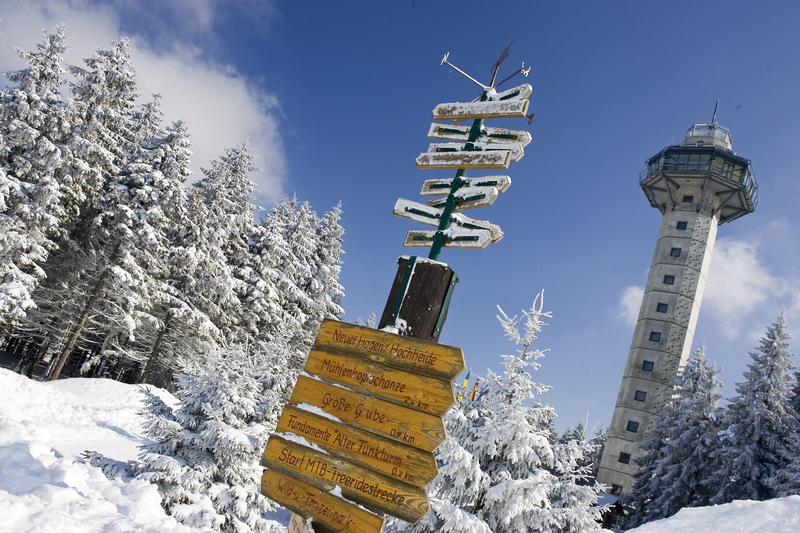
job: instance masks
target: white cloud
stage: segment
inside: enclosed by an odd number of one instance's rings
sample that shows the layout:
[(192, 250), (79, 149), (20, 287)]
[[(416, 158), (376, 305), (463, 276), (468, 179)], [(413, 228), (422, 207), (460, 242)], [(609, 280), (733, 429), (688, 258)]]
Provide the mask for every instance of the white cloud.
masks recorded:
[[(702, 306), (703, 311), (712, 315), (723, 332), (732, 337), (738, 336), (744, 326), (745, 319), (757, 311), (765, 311), (771, 307), (778, 307), (790, 293), (791, 285), (789, 281), (774, 276), (759, 258), (757, 243), (725, 238), (720, 238), (715, 245)], [(770, 323), (775, 317), (767, 318)]]
[[(280, 108), (276, 98), (260, 89), (232, 67), (215, 62), (202, 50), (191, 45), (188, 40), (177, 42), (174, 36), (184, 34), (192, 24), (205, 34), (213, 32), (214, 3), (206, 0), (202, 2), (182, 2), (182, 31), (166, 34), (171, 29), (164, 25), (152, 25), (148, 35), (132, 35), (132, 57), (138, 71), (140, 103), (147, 102), (154, 91), (162, 93), (165, 125), (181, 118), (187, 123), (192, 141), (194, 180), (202, 178), (200, 167), (208, 168), (210, 161), (224, 154), (224, 149), (237, 146), (248, 140), (253, 150), (256, 164), (262, 170), (249, 176), (262, 192), (261, 204), (283, 197), (282, 182), (285, 169), (279, 122)], [(71, 49), (65, 58), (67, 63), (83, 66), (82, 59), (98, 48), (105, 49), (123, 34), (120, 21), (123, 8), (127, 17), (142, 10), (132, 9), (133, 4), (122, 2), (115, 6), (86, 1), (61, 2), (52, 0), (5, 1), (0, 29), (4, 43), (0, 45), (0, 71), (14, 70), (23, 66), (14, 51), (14, 46), (33, 51), (41, 39), (43, 30), (53, 31), (58, 24), (65, 23)]]
[(644, 287), (636, 286), (629, 286), (622, 290), (618, 304), (618, 311), (620, 316), (626, 325), (633, 327), (637, 321), (644, 293)]

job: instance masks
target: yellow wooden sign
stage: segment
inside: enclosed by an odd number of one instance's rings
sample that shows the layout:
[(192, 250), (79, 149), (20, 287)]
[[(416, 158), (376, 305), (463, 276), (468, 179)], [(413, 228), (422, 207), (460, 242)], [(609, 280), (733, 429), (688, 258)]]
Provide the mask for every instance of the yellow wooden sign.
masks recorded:
[(278, 471), (267, 469), (261, 477), (261, 490), (266, 496), (305, 519), (312, 517), (315, 531), (345, 532), (354, 533), (380, 533), (384, 530), (385, 519), (327, 491), (323, 491)]
[(317, 336), (314, 347), (366, 359), (402, 370), (452, 382), (465, 368), (463, 352), (460, 348), (453, 347), (390, 333), (331, 320), (324, 320)]
[(269, 469), (262, 478), (262, 493), (303, 517), (313, 516), (315, 525), (325, 532), (347, 531), (381, 533), (384, 521), (365, 511), (345, 515), (351, 500), (369, 509), (415, 523), (431, 509), (425, 488), (438, 473), (433, 452), (446, 438), (442, 416), (455, 402), (452, 383), (465, 368), (461, 349), (338, 322), (325, 320), (290, 399), (262, 456), (262, 465)]
[(350, 463), (324, 452), (272, 435), (269, 440), (261, 461), (264, 467), (274, 469), (324, 490), (333, 490), (336, 486), (340, 487), (342, 496), (376, 511), (386, 513), (406, 521), (414, 523), (431, 510), (426, 491), (414, 486)]
[(395, 441), (403, 443), (425, 451), (432, 452), (447, 438), (442, 418), (408, 409), (386, 401), (363, 395), (347, 389), (326, 383), (301, 375), (298, 380), (290, 400), (290, 404), (302, 407), (313, 406), (344, 423), (362, 428)]
[(430, 378), (425, 378), (417, 374), (396, 370), (383, 365), (317, 349), (312, 349), (306, 362), (305, 372), (339, 383), (355, 391), (360, 391), (423, 412), (441, 416), (456, 403), (451, 382)]
[(382, 473), (394, 478), (422, 488), (428, 485), (437, 474), (437, 465), (433, 455), (410, 446), (398, 443), (371, 433), (292, 406), (288, 404), (284, 409), (276, 429), (277, 433), (293, 433), (350, 462)]

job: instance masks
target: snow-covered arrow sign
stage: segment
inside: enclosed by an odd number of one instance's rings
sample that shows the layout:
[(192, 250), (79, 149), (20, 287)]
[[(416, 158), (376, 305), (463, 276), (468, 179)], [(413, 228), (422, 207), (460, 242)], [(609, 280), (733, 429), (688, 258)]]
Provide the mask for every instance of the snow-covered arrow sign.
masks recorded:
[[(461, 178), (464, 183), (463, 187), (493, 187), (500, 193), (505, 192), (511, 184), (511, 180), (509, 176), (501, 175), (494, 176), (474, 177), (469, 177)], [(424, 180), (420, 196), (435, 196), (448, 194), (452, 186), (454, 177), (447, 179)]]
[(512, 154), (510, 150), (499, 150), (482, 152), (476, 151), (471, 152), (461, 151), (457, 152), (423, 153), (416, 158), (415, 162), (418, 169), (507, 169), (512, 159)]
[[(463, 187), (453, 194), (455, 204), (454, 211), (461, 211), (491, 205), (497, 199), (499, 191), (493, 187)], [(428, 206), (439, 208), (444, 208), (448, 199), (447, 197), (442, 197), (427, 202)]]
[(524, 150), (522, 145), (518, 143), (486, 143), (478, 142), (468, 143), (431, 143), (427, 153), (453, 153), (476, 152), (483, 152), (502, 151), (507, 150), (511, 152), (511, 162), (518, 162), (524, 155)]
[[(520, 130), (511, 130), (502, 128), (484, 127), (480, 129), (480, 135), (476, 141), (489, 144), (498, 143), (518, 143), (523, 147), (528, 145), (531, 141), (531, 136), (529, 132)], [(432, 123), (428, 133), (428, 139), (453, 141), (468, 142), (471, 128), (467, 126)]]
[(456, 227), (451, 227), (440, 232), (436, 230), (430, 231), (409, 231), (404, 242), (404, 247), (431, 247), (438, 233), (440, 233), (444, 236), (443, 243), (443, 247), (448, 248), (485, 248), (489, 243), (493, 242), (489, 230), (467, 229)]
[[(435, 226), (439, 226), (444, 214), (442, 209), (403, 199), (398, 199), (393, 212), (394, 215), (421, 223)], [(487, 221), (476, 220), (459, 213), (450, 214), (450, 222), (460, 228), (471, 230), (488, 230), (491, 242), (496, 242), (503, 238), (503, 233), (500, 227)]]
[(489, 88), (484, 92), (486, 100), (482, 101), (463, 103), (459, 102), (453, 103), (445, 103), (437, 105), (432, 112), (433, 119), (437, 121), (448, 120), (462, 121), (472, 119), (502, 118), (517, 117), (525, 117), (527, 112), (529, 103), (527, 99), (532, 92), (532, 86), (525, 84), (498, 94), (493, 88)]

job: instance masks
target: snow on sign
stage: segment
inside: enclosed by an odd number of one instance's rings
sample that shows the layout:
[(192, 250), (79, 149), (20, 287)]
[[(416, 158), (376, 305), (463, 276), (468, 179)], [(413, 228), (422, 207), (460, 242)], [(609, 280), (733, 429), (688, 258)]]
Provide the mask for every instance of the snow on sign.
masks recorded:
[[(494, 84), (501, 60), (495, 63), (490, 84), (484, 85), (448, 61), (448, 53), (442, 62), (482, 87), (482, 93), (471, 102), (441, 103), (432, 110), (433, 121), (453, 120), (454, 125), (433, 123), (428, 130), (428, 138), (453, 142), (431, 143), (426, 151), (414, 159), (418, 169), (456, 169), (456, 176), (449, 180), (427, 180), (423, 188), (421, 195), (442, 195), (444, 197), (428, 201), (427, 206), (399, 199), (392, 214), (419, 222), (437, 226), (436, 231), (412, 231), (407, 233), (404, 243), (404, 247), (430, 247), (429, 259), (438, 260), (442, 248), (484, 248), (491, 242), (497, 242), (504, 235), (498, 226), (482, 221), (459, 221), (458, 211), (491, 205), (510, 184), (508, 176), (488, 176), (484, 178), (466, 178), (466, 171), (477, 169), (507, 169), (510, 163), (518, 161), (524, 156), (524, 147), (531, 142), (531, 135), (524, 131), (486, 127), (484, 119), (525, 117), (532, 121), (533, 115), (527, 115), (532, 87), (528, 83), (498, 93), (497, 88), (520, 72), (527, 77), (530, 70), (523, 67), (507, 78)], [(471, 126), (456, 124), (470, 119), (474, 121)], [(509, 55), (504, 52), (503, 59)]]
[[(396, 216), (404, 218), (429, 225), (440, 226), (441, 222), (445, 215), (445, 210), (427, 205), (399, 198), (392, 213)], [(452, 213), (449, 216), (448, 226), (453, 225), (461, 229), (470, 230), (484, 230), (488, 231), (492, 242), (496, 242), (503, 238), (503, 233), (501, 228), (497, 225), (484, 221), (473, 219), (462, 214)]]
[(452, 383), (465, 367), (462, 351), (457, 348), (326, 319), (321, 327), (298, 382), (262, 457), (262, 465), (268, 469), (262, 478), (262, 492), (304, 518), (311, 517), (315, 527), (325, 531), (381, 531), (384, 523), (378, 514), (383, 513), (414, 523), (431, 509), (425, 488), (438, 473), (433, 451), (446, 437), (441, 417), (455, 402)]
[[(531, 141), (531, 135), (527, 131), (488, 127), (483, 126), (480, 130), (480, 134), (476, 141), (489, 144), (500, 143), (516, 143), (523, 147), (527, 146)], [(468, 142), (471, 128), (468, 126), (433, 123), (430, 127), (428, 134), (428, 139), (453, 141)]]

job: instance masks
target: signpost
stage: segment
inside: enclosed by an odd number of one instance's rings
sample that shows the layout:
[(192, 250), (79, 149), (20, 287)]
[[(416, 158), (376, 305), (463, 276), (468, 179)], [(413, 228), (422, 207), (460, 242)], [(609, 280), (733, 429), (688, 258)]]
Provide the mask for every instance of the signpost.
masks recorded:
[[(305, 518), (312, 516), (315, 528), (330, 531), (382, 531), (381, 512), (414, 523), (431, 510), (424, 487), (438, 474), (433, 450), (447, 438), (441, 416), (455, 404), (453, 381), (465, 368), (463, 353), (460, 349), (364, 327), (326, 320), (322, 325), (294, 391), (263, 454), (262, 465), (267, 468), (262, 480), (262, 493)], [(314, 508), (328, 509), (328, 514), (320, 518)], [(354, 509), (350, 501), (363, 507)]]
[[(438, 473), (433, 451), (447, 438), (442, 417), (455, 403), (452, 383), (465, 368), (463, 352), (458, 348), (437, 344), (457, 278), (455, 272), (437, 260), (442, 248), (482, 248), (504, 237), (499, 225), (465, 216), (460, 211), (491, 205), (512, 183), (506, 174), (466, 178), (467, 169), (507, 169), (510, 163), (520, 160), (531, 137), (527, 132), (483, 126), (484, 118), (526, 117), (532, 87), (526, 84), (499, 93), (495, 88), (519, 73), (529, 75), (524, 67), (496, 85), (495, 80), (500, 65), (508, 55), (508, 47), (494, 65), (491, 83), (485, 86), (450, 63), (446, 54), (443, 62), (483, 87), (478, 102), (437, 104), (432, 113), (434, 121), (453, 120), (453, 125), (433, 123), (427, 136), (437, 141), (416, 158), (417, 169), (457, 169), (454, 178), (425, 180), (421, 196), (440, 196), (424, 204), (399, 198), (392, 214), (437, 228), (429, 231), (409, 231), (403, 244), (408, 247), (431, 247), (428, 259), (402, 257), (378, 330), (329, 320), (323, 321), (302, 373), (263, 454), (262, 493), (295, 513), (290, 530), (303, 533), (310, 517), (316, 532), (382, 533), (386, 514), (416, 524), (431, 508), (425, 488)], [(474, 120), (471, 126), (457, 125), (463, 120)]]

